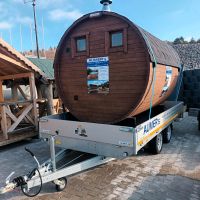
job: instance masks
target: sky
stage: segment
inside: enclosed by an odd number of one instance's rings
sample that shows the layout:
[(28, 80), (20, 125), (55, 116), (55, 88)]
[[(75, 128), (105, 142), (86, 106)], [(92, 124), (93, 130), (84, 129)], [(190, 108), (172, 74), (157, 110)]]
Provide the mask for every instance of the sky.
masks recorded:
[[(135, 23), (159, 38), (163, 40), (173, 41), (177, 37), (183, 36), (186, 40), (190, 40), (192, 37), (196, 39), (200, 39), (200, 0), (122, 0), (113, 0), (113, 4), (111, 6), (111, 10), (127, 17)], [(55, 47), (57, 46), (62, 36), (69, 26), (78, 18), (85, 14), (102, 9), (102, 5), (100, 5), (99, 0), (36, 0), (36, 12), (38, 28), (39, 44), (40, 49), (44, 48)], [(35, 49), (35, 39), (33, 21), (33, 13), (31, 0), (25, 0), (27, 3), (22, 0), (0, 0), (0, 36), (9, 43), (16, 49), (20, 51)]]

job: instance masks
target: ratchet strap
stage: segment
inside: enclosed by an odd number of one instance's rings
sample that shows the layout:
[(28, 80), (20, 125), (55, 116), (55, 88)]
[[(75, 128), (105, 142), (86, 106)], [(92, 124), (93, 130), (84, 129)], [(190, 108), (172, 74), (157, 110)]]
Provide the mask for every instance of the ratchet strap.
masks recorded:
[(155, 88), (156, 78), (157, 64), (157, 60), (151, 45), (150, 42), (144, 33), (142, 33), (143, 37), (145, 40), (149, 50), (153, 57), (154, 62), (152, 63), (153, 65), (153, 76), (152, 87), (152, 91), (150, 103), (149, 115), (149, 119), (151, 118), (152, 112), (153, 102), (155, 94)]

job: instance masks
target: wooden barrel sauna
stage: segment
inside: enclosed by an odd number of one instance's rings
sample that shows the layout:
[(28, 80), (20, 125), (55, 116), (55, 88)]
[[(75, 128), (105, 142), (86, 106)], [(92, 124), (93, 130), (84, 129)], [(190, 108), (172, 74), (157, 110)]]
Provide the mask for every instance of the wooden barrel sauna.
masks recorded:
[(112, 124), (136, 115), (149, 109), (152, 101), (152, 106), (156, 106), (166, 100), (173, 90), (176, 84), (179, 72), (180, 60), (178, 55), (174, 49), (165, 42), (160, 40), (133, 23), (129, 19), (116, 13), (99, 11), (101, 12), (90, 13), (77, 20), (64, 34), (58, 46), (54, 62), (55, 76), (59, 94), (64, 104), (75, 117), (81, 121)]

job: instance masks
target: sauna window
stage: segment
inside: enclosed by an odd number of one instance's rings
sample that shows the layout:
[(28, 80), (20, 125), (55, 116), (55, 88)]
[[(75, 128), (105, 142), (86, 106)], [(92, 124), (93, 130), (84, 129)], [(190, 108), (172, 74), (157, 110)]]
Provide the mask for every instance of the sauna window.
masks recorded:
[(111, 43), (111, 47), (122, 47), (123, 45), (123, 32), (121, 31), (117, 31), (119, 32), (112, 32), (110, 33)]
[(86, 37), (79, 37), (81, 38), (77, 38), (76, 41), (76, 46), (77, 52), (83, 52), (87, 50), (86, 47), (87, 49), (86, 45), (87, 47), (86, 42)]

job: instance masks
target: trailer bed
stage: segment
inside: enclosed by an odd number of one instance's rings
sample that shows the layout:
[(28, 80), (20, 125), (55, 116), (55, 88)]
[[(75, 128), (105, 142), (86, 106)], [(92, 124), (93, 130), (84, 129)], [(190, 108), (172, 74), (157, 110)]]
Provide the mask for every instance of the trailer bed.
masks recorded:
[(127, 156), (136, 155), (140, 149), (146, 145), (153, 138), (168, 126), (178, 117), (183, 113), (184, 107), (183, 102), (166, 101), (162, 106), (163, 110), (162, 110), (150, 119), (146, 119), (146, 117), (135, 126), (134, 123), (125, 126), (119, 125), (121, 124), (116, 125), (100, 124), (85, 122), (76, 121), (67, 119), (67, 113), (56, 115), (44, 117), (40, 119), (40, 137), (48, 140), (51, 136), (55, 136), (55, 145), (62, 148), (74, 150), (88, 153), (98, 155), (102, 155), (107, 157), (120, 158)]

